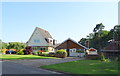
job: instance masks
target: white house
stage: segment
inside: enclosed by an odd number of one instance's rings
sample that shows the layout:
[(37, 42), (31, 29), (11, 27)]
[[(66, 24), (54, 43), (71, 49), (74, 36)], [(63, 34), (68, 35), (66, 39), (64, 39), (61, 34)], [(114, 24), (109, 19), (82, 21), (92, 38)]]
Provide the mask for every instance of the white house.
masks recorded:
[(27, 43), (27, 46), (31, 46), (34, 51), (43, 50), (48, 50), (48, 52), (54, 52), (54, 48), (56, 41), (57, 40), (53, 39), (49, 32), (45, 30), (38, 27), (36, 27), (30, 38)]

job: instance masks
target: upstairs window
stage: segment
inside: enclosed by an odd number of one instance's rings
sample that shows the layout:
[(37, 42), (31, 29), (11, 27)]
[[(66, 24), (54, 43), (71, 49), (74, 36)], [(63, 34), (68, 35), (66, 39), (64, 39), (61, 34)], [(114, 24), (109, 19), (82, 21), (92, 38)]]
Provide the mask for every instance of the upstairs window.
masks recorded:
[(40, 40), (35, 39), (34, 42), (36, 43), (40, 43)]

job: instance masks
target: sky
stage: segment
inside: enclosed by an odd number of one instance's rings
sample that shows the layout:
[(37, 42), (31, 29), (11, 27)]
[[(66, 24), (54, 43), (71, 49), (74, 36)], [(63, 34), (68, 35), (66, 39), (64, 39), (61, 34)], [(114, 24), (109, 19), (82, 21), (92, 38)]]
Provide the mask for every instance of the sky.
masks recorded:
[(57, 40), (58, 43), (60, 43), (67, 39), (68, 38), (70, 38), (78, 42), (81, 38), (85, 38), (88, 34), (93, 32), (93, 30), (96, 25), (96, 24), (103, 23), (105, 26), (105, 30), (109, 30), (113, 28), (114, 26), (118, 24), (118, 2), (2, 2), (2, 24), (1, 28), (2, 34), (0, 32), (1, 38), (2, 36), (2, 41), (7, 42), (24, 42), (28, 41), (33, 32), (36, 26), (37, 27), (47, 30), (49, 32), (53, 38)]

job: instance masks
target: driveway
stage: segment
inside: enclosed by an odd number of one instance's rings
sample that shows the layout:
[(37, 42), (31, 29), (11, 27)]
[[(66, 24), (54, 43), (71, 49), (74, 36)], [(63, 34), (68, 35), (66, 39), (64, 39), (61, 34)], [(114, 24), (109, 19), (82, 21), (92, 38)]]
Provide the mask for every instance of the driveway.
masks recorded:
[(52, 71), (46, 70), (39, 68), (38, 67), (45, 65), (47, 65), (59, 63), (70, 62), (71, 61), (82, 60), (80, 58), (76, 58), (68, 57), (70, 58), (60, 59), (33, 59), (19, 60), (8, 60), (2, 61), (2, 74), (30, 74), (28, 75), (33, 74), (54, 74), (58, 76), (58, 75), (62, 75), (63, 73), (56, 72)]
[(5, 61), (3, 61), (2, 64), (2, 74), (60, 74), (62, 73), (53, 72), (55, 71), (50, 71), (38, 68), (30, 66), (23, 65), (21, 64), (17, 64), (13, 62)]
[(57, 59), (34, 59), (20, 60), (12, 60), (8, 62), (12, 62), (17, 63), (28, 66), (39, 67), (45, 65), (55, 64), (60, 63), (68, 62), (72, 61), (81, 60), (83, 58), (73, 57), (67, 57), (69, 58)]

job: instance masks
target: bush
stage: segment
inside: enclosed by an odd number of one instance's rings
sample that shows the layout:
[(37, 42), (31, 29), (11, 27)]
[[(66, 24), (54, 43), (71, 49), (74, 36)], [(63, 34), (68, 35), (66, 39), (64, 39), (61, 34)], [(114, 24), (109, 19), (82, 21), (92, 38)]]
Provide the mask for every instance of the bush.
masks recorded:
[(45, 52), (48, 52), (48, 50), (45, 50)]
[(32, 54), (33, 49), (32, 48), (31, 46), (27, 46), (25, 49), (25, 53), (28, 54)]
[(48, 52), (42, 52), (42, 56), (48, 56)]
[(109, 57), (107, 60), (105, 57), (103, 53), (101, 55), (101, 61), (109, 62), (110, 61)]
[(0, 51), (4, 54), (6, 54), (6, 51), (8, 51), (8, 49), (3, 49)]
[(50, 52), (48, 55), (48, 56), (53, 57), (55, 57), (55, 53), (54, 52)]
[(67, 54), (66, 50), (61, 49), (61, 50), (56, 51), (55, 57), (56, 56), (57, 57), (64, 58), (68, 55)]
[(19, 49), (21, 50), (17, 51), (17, 54), (20, 55), (24, 55), (24, 49)]
[(42, 55), (42, 53), (39, 49), (37, 52), (37, 55)]
[(84, 53), (84, 51), (82, 50), (76, 50), (77, 53)]
[(59, 54), (67, 53), (66, 50), (60, 49), (61, 50), (57, 50), (56, 53)]

